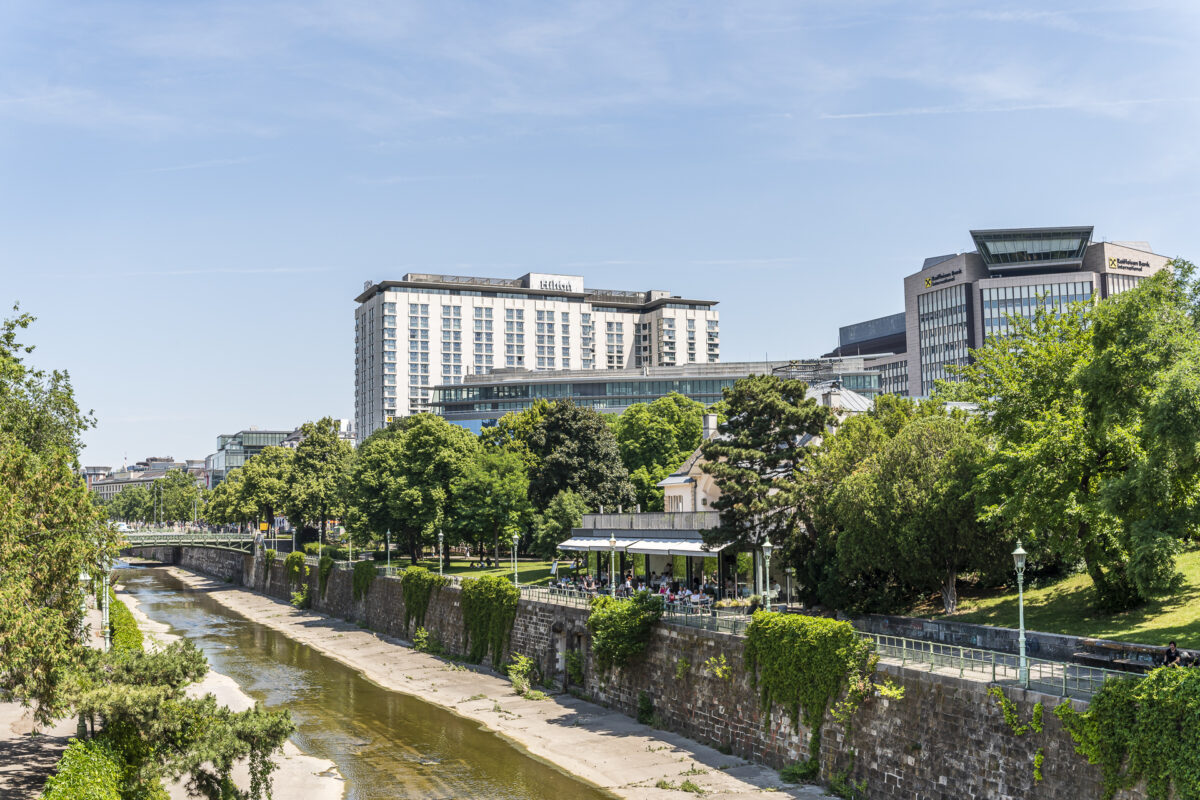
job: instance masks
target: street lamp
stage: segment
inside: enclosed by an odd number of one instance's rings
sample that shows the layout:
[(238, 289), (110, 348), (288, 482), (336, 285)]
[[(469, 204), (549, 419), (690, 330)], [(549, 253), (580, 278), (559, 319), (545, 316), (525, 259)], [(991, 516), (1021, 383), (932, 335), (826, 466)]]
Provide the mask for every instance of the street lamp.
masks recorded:
[(761, 547), (763, 552), (765, 564), (765, 579), (764, 594), (766, 602), (766, 607), (770, 610), (771, 600), (770, 575), (770, 561), (774, 546), (770, 543), (769, 539), (764, 539)]
[(616, 587), (615, 580), (615, 551), (616, 545), (615, 532), (610, 532), (610, 537), (609, 541), (610, 551), (610, 571), (609, 575), (610, 581), (610, 596), (615, 597), (615, 591)]
[(1029, 676), (1026, 652), (1026, 642), (1023, 607), (1023, 576), (1027, 554), (1018, 540), (1016, 549), (1012, 553), (1018, 579), (1019, 599), (1019, 679), (1024, 687), (1028, 689), (1029, 681)]
[(391, 575), (390, 552), (390, 528), (385, 530), (385, 548), (386, 552), (387, 574)]
[(785, 570), (787, 585), (787, 603), (790, 609), (791, 597), (791, 592), (790, 585), (791, 579), (795, 572), (795, 568), (789, 565)]
[(517, 549), (519, 542), (519, 532), (514, 531), (512, 535), (512, 554), (513, 574), (514, 586), (519, 587), (517, 560)]
[(443, 555), (443, 530), (438, 530), (438, 550), (439, 572), (440, 577), (443, 573), (443, 566), (444, 562)]

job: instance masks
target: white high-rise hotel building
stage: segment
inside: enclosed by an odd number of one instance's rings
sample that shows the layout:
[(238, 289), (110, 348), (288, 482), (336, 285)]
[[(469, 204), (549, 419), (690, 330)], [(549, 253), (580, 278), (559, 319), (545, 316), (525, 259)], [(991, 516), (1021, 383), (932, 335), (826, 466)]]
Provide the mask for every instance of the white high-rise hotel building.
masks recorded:
[(397, 417), (429, 410), (432, 386), (461, 383), (463, 375), (488, 373), (498, 369), (622, 369), (719, 362), (719, 319), (715, 301), (686, 299), (661, 291), (624, 291), (585, 289), (582, 276), (530, 273), (514, 280), (427, 274), (406, 274), (401, 281), (366, 282), (355, 312), (355, 426), (359, 441)]

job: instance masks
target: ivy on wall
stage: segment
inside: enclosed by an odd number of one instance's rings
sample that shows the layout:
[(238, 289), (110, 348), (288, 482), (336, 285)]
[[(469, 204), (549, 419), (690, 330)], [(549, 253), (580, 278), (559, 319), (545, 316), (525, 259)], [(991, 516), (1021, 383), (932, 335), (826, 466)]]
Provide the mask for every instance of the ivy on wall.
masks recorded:
[[(1015, 703), (1005, 695), (999, 686), (993, 686), (988, 689), (988, 695), (992, 697), (1000, 707), (1006, 723), (1014, 735), (1019, 737), (1032, 732), (1041, 734), (1044, 729), (1043, 721), (1044, 711), (1044, 704), (1039, 700), (1034, 706), (1030, 721), (1026, 723), (1022, 723)], [(1040, 782), (1043, 778), (1041, 768), (1044, 762), (1044, 749), (1039, 747), (1035, 754), (1033, 764), (1033, 773), (1035, 782)]]
[(264, 553), (265, 573), (269, 578), (270, 571), (277, 558), (277, 551), (274, 549), (266, 549)]
[(353, 598), (356, 602), (364, 599), (377, 575), (377, 567), (373, 561), (359, 561), (354, 564), (352, 581), (353, 593)]
[(1200, 800), (1200, 670), (1162, 667), (1144, 677), (1110, 678), (1092, 699), (1086, 712), (1078, 712), (1067, 702), (1054, 710), (1076, 745), (1076, 751), (1101, 768), (1105, 800), (1111, 800), (1118, 790), (1135, 787), (1144, 778), (1148, 800)]
[(663, 598), (643, 590), (636, 593), (630, 599), (619, 599), (604, 595), (593, 598), (587, 624), (592, 636), (592, 652), (600, 669), (624, 666), (640, 655), (646, 649), (653, 626), (663, 614)]
[(509, 640), (516, 615), (519, 592), (506, 578), (496, 576), (484, 576), (477, 578), (467, 578), (462, 581), (462, 609), (467, 659), (478, 664), (490, 650), (492, 664), (498, 668), (503, 653)]
[(410, 621), (415, 620), (418, 628), (424, 627), (426, 615), (433, 591), (449, 584), (449, 579), (418, 566), (409, 566), (401, 576), (402, 587), (405, 609), (405, 632), (409, 630)]
[(319, 589), (321, 597), (325, 597), (328, 580), (328, 578), (335, 564), (334, 559), (327, 555), (325, 555), (320, 558), (318, 567)]
[(286, 580), (289, 585), (297, 585), (306, 574), (305, 556), (303, 552), (295, 551), (287, 555), (284, 562), (284, 568)]
[[(762, 707), (768, 719), (773, 706), (782, 705), (797, 729), (801, 721), (810, 729), (809, 763), (814, 770), (819, 756), (822, 723), (829, 706), (847, 686), (869, 685), (869, 677), (877, 660), (868, 644), (860, 638), (848, 622), (793, 614), (759, 611), (754, 614), (748, 628), (744, 652), (746, 668), (753, 684), (759, 690)], [(849, 697), (839, 706), (839, 719), (847, 720), (863, 697), (864, 693)]]

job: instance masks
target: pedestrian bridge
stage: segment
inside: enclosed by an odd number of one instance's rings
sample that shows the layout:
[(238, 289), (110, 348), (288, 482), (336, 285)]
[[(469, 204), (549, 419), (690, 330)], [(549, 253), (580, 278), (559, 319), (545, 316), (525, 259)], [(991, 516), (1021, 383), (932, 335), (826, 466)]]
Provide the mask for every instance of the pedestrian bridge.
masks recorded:
[(195, 546), (237, 550), (246, 553), (253, 552), (256, 534), (248, 533), (214, 532), (192, 531), (187, 532), (167, 531), (131, 531), (123, 534), (124, 542), (121, 546), (122, 551), (134, 548), (175, 546)]

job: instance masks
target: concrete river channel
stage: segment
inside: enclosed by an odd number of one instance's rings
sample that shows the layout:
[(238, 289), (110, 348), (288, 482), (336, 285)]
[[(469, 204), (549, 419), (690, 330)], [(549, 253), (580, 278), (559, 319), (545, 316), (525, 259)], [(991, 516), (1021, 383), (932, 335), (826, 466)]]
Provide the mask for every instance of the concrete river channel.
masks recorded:
[(174, 578), (156, 569), (122, 569), (120, 578), (148, 618), (169, 625), (172, 632), (195, 643), (206, 656), (212, 669), (233, 679), (245, 693), (268, 708), (288, 708), (298, 728), (292, 740), (305, 753), (333, 761), (346, 780), (345, 797), (349, 800), (382, 800), (396, 798), (473, 798), (503, 800), (603, 800), (612, 796), (530, 756), (502, 738), (457, 715), (412, 696), (383, 689), (342, 664), (280, 634), (228, 611), (203, 593), (190, 591)]

